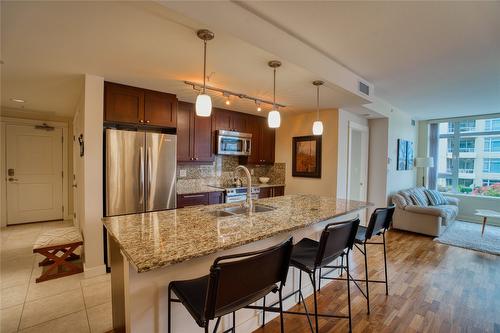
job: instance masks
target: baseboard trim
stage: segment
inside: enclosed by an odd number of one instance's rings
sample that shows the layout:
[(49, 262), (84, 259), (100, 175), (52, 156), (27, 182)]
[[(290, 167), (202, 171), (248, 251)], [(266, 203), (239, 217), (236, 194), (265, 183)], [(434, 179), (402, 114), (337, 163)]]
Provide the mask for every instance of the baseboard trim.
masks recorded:
[(89, 278), (100, 275), (106, 274), (106, 267), (104, 264), (102, 265), (91, 267), (87, 267), (84, 263), (84, 272), (85, 278)]

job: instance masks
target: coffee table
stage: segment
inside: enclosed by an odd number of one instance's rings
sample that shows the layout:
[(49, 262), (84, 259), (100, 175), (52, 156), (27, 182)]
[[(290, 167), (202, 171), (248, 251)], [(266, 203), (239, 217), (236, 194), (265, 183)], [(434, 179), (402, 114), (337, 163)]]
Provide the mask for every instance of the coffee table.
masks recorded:
[(495, 211), (489, 210), (487, 210), (477, 209), (475, 215), (483, 217), (482, 230), (482, 236), (483, 236), (486, 223), (488, 218), (500, 218), (500, 213)]

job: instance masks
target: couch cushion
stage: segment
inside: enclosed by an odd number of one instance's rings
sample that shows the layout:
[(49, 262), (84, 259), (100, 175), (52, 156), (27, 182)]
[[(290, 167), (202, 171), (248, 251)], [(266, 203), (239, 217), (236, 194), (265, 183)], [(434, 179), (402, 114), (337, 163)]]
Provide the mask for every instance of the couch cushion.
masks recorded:
[(429, 203), (424, 191), (424, 188), (420, 187), (418, 187), (409, 190), (410, 196), (413, 203), (413, 204), (424, 207), (429, 205)]
[(427, 202), (419, 193), (415, 192), (414, 192), (410, 194), (410, 197), (414, 205), (421, 206), (419, 207), (424, 207), (428, 206), (427, 203)]
[(399, 194), (397, 194), (393, 196), (392, 199), (393, 204), (395, 204), (398, 208), (403, 209), (409, 204), (411, 204), (411, 202), (407, 202), (405, 198), (401, 195)]
[(430, 204), (430, 205), (435, 206), (440, 205), (444, 205), (448, 204), (448, 200), (442, 195), (442, 193), (436, 190), (425, 190), (425, 194), (427, 197)]

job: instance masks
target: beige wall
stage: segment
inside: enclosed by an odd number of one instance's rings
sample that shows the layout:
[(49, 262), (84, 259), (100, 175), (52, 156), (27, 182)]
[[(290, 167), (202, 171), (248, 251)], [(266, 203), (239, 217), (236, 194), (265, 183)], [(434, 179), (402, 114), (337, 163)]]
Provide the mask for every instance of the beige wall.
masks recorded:
[(49, 112), (44, 112), (28, 110), (17, 109), (7, 108), (2, 108), (0, 114), (3, 117), (15, 118), (20, 119), (26, 119), (46, 121), (52, 121), (63, 122), (68, 124), (68, 140), (67, 147), (68, 169), (68, 187), (67, 185), (68, 200), (67, 215), (71, 217), (73, 216), (74, 209), (73, 204), (73, 189), (72, 185), (73, 165), (73, 148), (72, 141), (73, 135), (72, 122), (72, 118), (57, 116)]
[(324, 131), (322, 141), (322, 178), (314, 178), (292, 177), (292, 137), (312, 135), (312, 125), (316, 117), (316, 113), (312, 112), (295, 115), (284, 115), (281, 123), (281, 127), (277, 129), (276, 142), (276, 162), (286, 163), (286, 174), (285, 178), (286, 188), (286, 194), (291, 194), (302, 193), (335, 196), (337, 187), (337, 166), (338, 144), (338, 110), (333, 109), (319, 112), (324, 125)]

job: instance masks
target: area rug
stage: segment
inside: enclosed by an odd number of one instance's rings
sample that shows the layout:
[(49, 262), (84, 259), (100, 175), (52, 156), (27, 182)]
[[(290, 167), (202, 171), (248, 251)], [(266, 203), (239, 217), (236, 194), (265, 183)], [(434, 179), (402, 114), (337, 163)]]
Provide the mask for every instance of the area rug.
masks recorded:
[(500, 255), (500, 227), (490, 225), (486, 225), (483, 237), (481, 237), (481, 231), (482, 225), (477, 223), (472, 223), (460, 221), (455, 221), (442, 235), (434, 239), (437, 242), (445, 244), (483, 252), (498, 255)]

